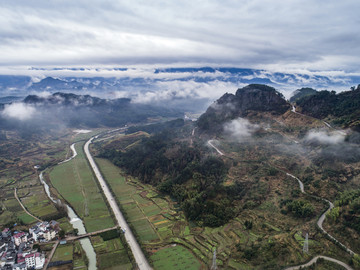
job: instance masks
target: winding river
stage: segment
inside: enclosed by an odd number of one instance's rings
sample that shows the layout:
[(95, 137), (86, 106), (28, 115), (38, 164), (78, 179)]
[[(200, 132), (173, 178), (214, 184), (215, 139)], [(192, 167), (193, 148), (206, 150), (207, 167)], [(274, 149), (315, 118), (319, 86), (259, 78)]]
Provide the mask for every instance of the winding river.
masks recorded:
[[(88, 259), (88, 270), (97, 270), (96, 263), (96, 254), (94, 249), (89, 238), (88, 237), (80, 239), (80, 243)], [(77, 216), (75, 212), (69, 205), (65, 204), (67, 210), (67, 214), (71, 224), (72, 224), (73, 228), (78, 230), (79, 235), (87, 233), (84, 225), (81, 219)], [(50, 200), (55, 204), (62, 205), (62, 203), (59, 199), (55, 199), (55, 198), (51, 196), (50, 189), (47, 183), (44, 181), (43, 174), (44, 171), (42, 171), (39, 176), (40, 181), (43, 185), (46, 193)], [(77, 153), (75, 149), (75, 143), (70, 146), (70, 147), (73, 152), (73, 156), (57, 164), (61, 164), (69, 161), (76, 157)]]

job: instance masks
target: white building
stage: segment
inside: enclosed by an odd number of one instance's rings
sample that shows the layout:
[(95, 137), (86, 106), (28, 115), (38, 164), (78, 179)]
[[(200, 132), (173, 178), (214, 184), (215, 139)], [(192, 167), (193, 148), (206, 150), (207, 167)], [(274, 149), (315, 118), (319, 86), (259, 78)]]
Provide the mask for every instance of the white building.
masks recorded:
[(13, 270), (27, 270), (27, 268), (26, 263), (19, 263), (21, 264), (16, 264), (13, 266)]
[(27, 269), (28, 268), (34, 268), (35, 266), (35, 253), (31, 253), (33, 254), (29, 254), (25, 256), (25, 261)]
[(18, 232), (20, 233), (17, 233), (13, 235), (14, 239), (14, 242), (16, 246), (18, 246), (22, 243), (27, 243), (28, 239), (27, 237), (27, 233), (22, 232)]
[(56, 237), (56, 232), (53, 230), (48, 230), (43, 233), (43, 237), (48, 241), (49, 241)]
[(44, 255), (39, 253), (40, 252), (36, 252), (36, 253), (29, 254), (25, 256), (26, 267), (29, 269), (29, 268), (42, 269), (45, 263), (45, 259)]
[(35, 269), (42, 269), (45, 263), (45, 257), (44, 255), (39, 253), (38, 251), (35, 255)]

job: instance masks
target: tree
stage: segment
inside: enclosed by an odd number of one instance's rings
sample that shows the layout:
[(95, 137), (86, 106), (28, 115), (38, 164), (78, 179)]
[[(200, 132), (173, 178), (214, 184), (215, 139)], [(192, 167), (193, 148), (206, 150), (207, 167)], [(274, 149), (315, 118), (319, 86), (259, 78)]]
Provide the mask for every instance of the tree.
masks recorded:
[(58, 234), (60, 239), (63, 239), (65, 236), (65, 231), (61, 229)]

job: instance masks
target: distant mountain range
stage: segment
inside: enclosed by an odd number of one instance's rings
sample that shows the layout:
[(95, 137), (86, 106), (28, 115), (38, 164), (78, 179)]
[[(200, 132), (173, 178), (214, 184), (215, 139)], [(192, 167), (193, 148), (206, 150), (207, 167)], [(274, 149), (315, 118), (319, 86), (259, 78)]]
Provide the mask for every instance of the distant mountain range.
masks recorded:
[[(312, 74), (271, 72), (266, 70), (224, 67), (223, 68), (202, 67), (198, 68), (163, 68), (143, 70), (120, 68), (106, 69), (107, 72), (114, 72), (114, 77), (88, 76), (68, 76), (46, 77), (40, 80), (27, 76), (0, 75), (0, 97), (10, 97), (6, 100), (11, 100), (11, 97), (25, 96), (39, 92), (71, 92), (79, 94), (97, 94), (102, 97), (116, 98), (116, 92), (121, 91), (123, 96), (131, 98), (136, 97), (141, 93), (150, 93), (144, 102), (152, 102), (165, 99), (206, 98), (213, 100), (216, 95), (210, 93), (221, 87), (227, 87), (231, 89), (249, 84), (265, 84), (274, 87), (287, 96), (295, 90), (304, 87), (333, 90), (346, 90), (360, 82), (360, 76), (354, 76), (340, 75), (328, 76)], [(32, 68), (31, 71), (42, 72), (49, 72), (63, 74), (64, 71), (81, 73), (87, 71), (85, 68), (60, 68), (46, 69)], [(158, 97), (155, 93), (162, 91), (167, 93)], [(198, 93), (202, 87), (209, 90)], [(184, 89), (189, 92), (184, 96)], [(139, 99), (142, 103), (144, 100)]]

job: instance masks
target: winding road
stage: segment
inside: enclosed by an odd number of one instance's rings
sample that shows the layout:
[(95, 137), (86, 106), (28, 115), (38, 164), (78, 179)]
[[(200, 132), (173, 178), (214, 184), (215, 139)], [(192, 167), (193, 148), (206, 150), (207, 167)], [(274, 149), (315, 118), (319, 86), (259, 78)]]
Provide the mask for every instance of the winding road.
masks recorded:
[(138, 267), (141, 270), (147, 270), (152, 269), (149, 264), (138, 243), (120, 210), (112, 194), (95, 162), (91, 155), (89, 150), (89, 146), (93, 140), (99, 136), (96, 136), (89, 139), (84, 146), (84, 150), (87, 158), (96, 177), (110, 206), (114, 214), (118, 224), (125, 233), (124, 234), (126, 240), (132, 252)]
[(324, 256), (316, 256), (308, 262), (308, 263), (296, 266), (286, 268), (285, 270), (297, 270), (302, 268), (303, 267), (308, 267), (317, 262), (317, 260), (321, 258), (325, 260), (333, 262), (342, 266), (346, 269), (349, 270), (354, 270), (350, 266), (340, 261), (330, 257)]
[[(318, 197), (329, 204), (329, 208), (321, 215), (317, 222), (317, 225), (323, 233), (324, 233), (331, 239), (338, 244), (344, 248), (345, 251), (351, 255), (355, 254), (351, 249), (347, 247), (332, 236), (323, 228), (323, 223), (326, 217), (326, 214), (334, 207), (333, 203), (328, 200), (324, 198)], [(301, 265), (289, 267), (284, 269), (285, 270), (292, 270), (299, 269), (302, 267), (306, 267), (311, 265), (317, 262), (318, 259), (321, 258), (338, 264), (344, 267), (348, 270), (354, 270), (350, 266), (339, 260), (329, 257), (320, 255), (315, 257), (307, 263)], [(305, 192), (304, 185), (302, 181), (300, 179), (293, 175), (289, 173), (282, 170), (287, 176), (291, 177), (297, 181), (299, 185), (300, 191), (304, 194), (311, 195)], [(207, 143), (213, 148), (222, 156), (224, 156), (224, 153), (222, 152), (212, 143), (215, 140), (209, 140)], [(300, 114), (296, 112), (295, 111), (295, 107), (291, 110), (295, 113)]]

